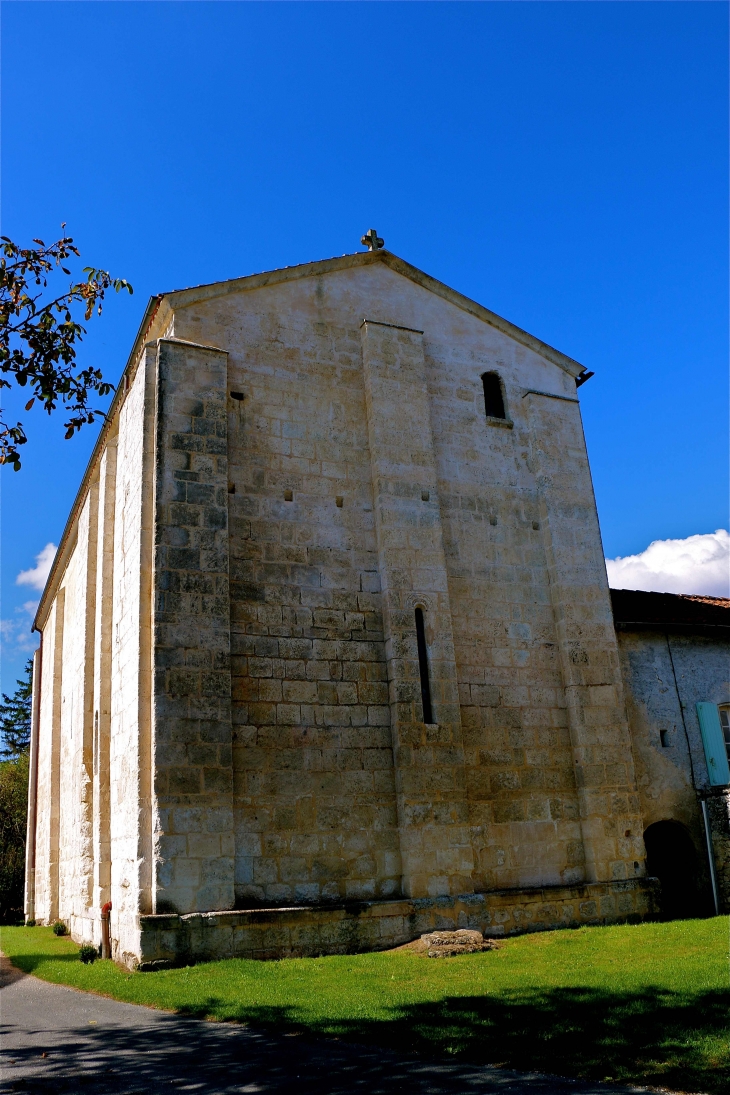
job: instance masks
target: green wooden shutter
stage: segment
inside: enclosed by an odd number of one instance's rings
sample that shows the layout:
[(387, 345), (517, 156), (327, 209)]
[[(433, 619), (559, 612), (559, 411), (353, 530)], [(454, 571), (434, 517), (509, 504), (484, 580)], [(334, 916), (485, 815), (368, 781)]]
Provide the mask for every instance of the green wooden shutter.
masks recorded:
[(730, 768), (728, 764), (728, 758), (717, 705), (709, 702), (698, 702), (696, 706), (707, 764), (710, 784), (715, 786), (730, 784)]

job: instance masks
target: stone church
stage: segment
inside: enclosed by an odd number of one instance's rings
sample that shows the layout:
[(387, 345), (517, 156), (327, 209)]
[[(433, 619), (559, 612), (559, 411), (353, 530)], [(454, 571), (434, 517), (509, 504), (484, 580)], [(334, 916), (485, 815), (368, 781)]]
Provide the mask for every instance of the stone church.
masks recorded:
[(476, 927), (490, 936), (571, 925), (631, 921), (661, 914), (691, 915), (730, 908), (727, 767), (730, 601), (620, 592), (610, 596), (578, 400), (584, 366), (388, 252), (371, 230), (365, 252), (155, 296), (150, 302), (65, 529), (34, 625), (41, 635), (34, 676), (26, 915), (43, 922), (66, 921), (75, 940), (100, 942), (107, 915), (112, 957), (130, 967), (148, 968), (206, 957), (310, 955), (392, 947), (435, 927)]

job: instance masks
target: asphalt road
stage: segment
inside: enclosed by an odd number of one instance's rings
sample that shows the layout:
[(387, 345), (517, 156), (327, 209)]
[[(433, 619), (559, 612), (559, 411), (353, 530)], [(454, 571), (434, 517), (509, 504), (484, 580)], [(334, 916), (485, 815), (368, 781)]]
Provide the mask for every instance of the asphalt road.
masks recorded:
[(4, 957), (0, 961), (1, 1093), (23, 1092), (27, 1095), (152, 1095), (162, 1092), (190, 1092), (196, 1095), (229, 1095), (285, 1093), (300, 1095), (540, 1095), (624, 1095), (641, 1089), (577, 1082), (498, 1069), (441, 1063), (332, 1039), (269, 1033), (249, 1027), (190, 1019), (53, 985), (18, 972)]

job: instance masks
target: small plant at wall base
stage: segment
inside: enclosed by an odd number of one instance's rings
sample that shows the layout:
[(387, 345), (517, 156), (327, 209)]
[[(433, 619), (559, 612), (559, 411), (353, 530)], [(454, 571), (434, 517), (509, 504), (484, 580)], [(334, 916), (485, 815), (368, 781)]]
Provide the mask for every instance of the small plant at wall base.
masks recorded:
[[(64, 235), (49, 246), (39, 239), (32, 240), (36, 247), (22, 248), (4, 235), (0, 238), (0, 373), (10, 376), (19, 387), (28, 387), (30, 398), (24, 406), (28, 412), (36, 401), (50, 415), (61, 401), (70, 413), (65, 425), (67, 438), (105, 413), (89, 404), (93, 394), (104, 397), (115, 389), (96, 368), (76, 369), (77, 346), (87, 330), (73, 315), (73, 308), (80, 306), (87, 322), (95, 312), (100, 315), (106, 290), (134, 292), (126, 280), (113, 278), (107, 271), (85, 266), (86, 280), (70, 284), (68, 289), (47, 301), (42, 300), (50, 277), (57, 269), (68, 277), (72, 273), (63, 263), (80, 254), (72, 237)], [(0, 464), (10, 464), (17, 472), (21, 466), (19, 448), (28, 441), (22, 422), (11, 425), (0, 419)], [(0, 388), (10, 388), (12, 383), (0, 374)]]
[(79, 958), (82, 963), (87, 964), (91, 964), (99, 957), (98, 950), (93, 944), (83, 944), (79, 950)]
[(68, 929), (66, 925), (63, 921), (58, 920), (54, 923), (52, 927), (53, 933), (57, 936), (64, 936), (68, 934)]

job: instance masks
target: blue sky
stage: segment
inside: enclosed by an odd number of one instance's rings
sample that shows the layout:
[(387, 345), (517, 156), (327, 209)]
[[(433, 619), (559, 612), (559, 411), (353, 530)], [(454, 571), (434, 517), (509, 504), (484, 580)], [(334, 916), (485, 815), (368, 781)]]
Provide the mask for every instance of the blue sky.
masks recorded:
[[(681, 539), (727, 526), (727, 5), (723, 3), (122, 3), (4, 2), (2, 16), (2, 232), (20, 240), (57, 238), (62, 220), (81, 247), (83, 263), (103, 266), (134, 283), (135, 296), (115, 299), (91, 326), (80, 357), (118, 379), (150, 293), (359, 250), (361, 232), (375, 225), (391, 250), (596, 370), (580, 394), (607, 556), (641, 553), (652, 540)], [(2, 616), (7, 623), (1, 683), (10, 688), (25, 659), (29, 605), (39, 592), (15, 580), (49, 541), (57, 543), (95, 438), (95, 427), (66, 443), (60, 423), (35, 412), (22, 416), (29, 434), (21, 473), (2, 469)], [(17, 397), (2, 400), (19, 417)]]

